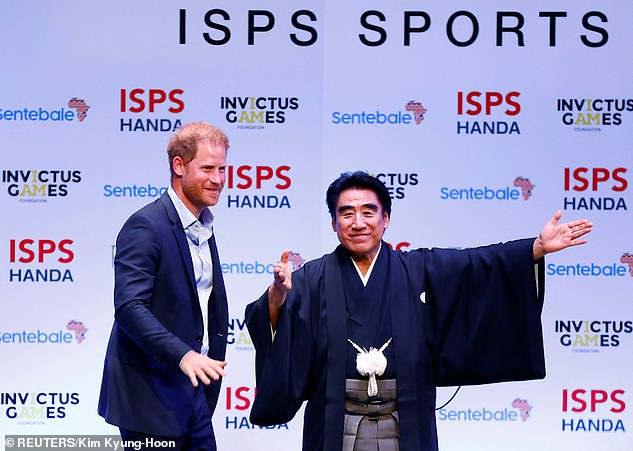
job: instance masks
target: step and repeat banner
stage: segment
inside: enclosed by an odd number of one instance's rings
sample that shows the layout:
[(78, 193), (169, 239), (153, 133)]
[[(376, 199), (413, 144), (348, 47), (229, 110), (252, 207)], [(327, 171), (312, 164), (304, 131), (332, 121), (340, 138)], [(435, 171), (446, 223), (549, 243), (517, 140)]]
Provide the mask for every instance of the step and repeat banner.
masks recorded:
[(113, 319), (113, 258), (116, 235), (129, 214), (163, 194), (170, 180), (165, 146), (172, 132), (183, 123), (201, 119), (221, 127), (230, 137), (226, 186), (220, 202), (214, 209), (215, 229), (230, 305), (227, 371), (214, 421), (220, 450), (298, 450), (301, 442), (302, 415), (287, 424), (263, 429), (249, 423), (248, 415), (254, 396), (254, 352), (243, 318), (244, 307), (264, 291), (272, 279), (272, 266), (284, 248), (293, 250), (298, 263), (322, 256), (337, 244), (324, 201), (327, 185), (343, 171), (363, 169), (385, 181), (394, 199), (391, 226), (384, 239), (402, 252), (419, 247), (468, 247), (536, 235), (557, 210), (563, 210), (563, 221), (586, 217), (595, 223), (589, 244), (546, 257), (546, 301), (543, 316), (547, 369), (545, 380), (462, 388), (452, 402), (441, 408), (457, 388), (438, 389), (438, 431), (442, 450), (633, 450), (633, 242), (631, 238), (633, 155), (633, 3), (626, 1), (379, 2), (370, 0), (287, 2), (277, 0), (92, 2), (64, 0), (5, 2), (0, 17), (0, 147), (0, 196), (2, 224), (0, 231), (0, 434), (116, 434), (96, 413), (104, 354)]

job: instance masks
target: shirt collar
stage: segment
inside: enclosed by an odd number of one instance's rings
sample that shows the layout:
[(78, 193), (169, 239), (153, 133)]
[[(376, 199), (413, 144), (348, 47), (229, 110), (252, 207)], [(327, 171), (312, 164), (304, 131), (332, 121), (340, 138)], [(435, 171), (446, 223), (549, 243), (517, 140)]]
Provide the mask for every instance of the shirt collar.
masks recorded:
[(204, 208), (201, 213), (200, 218), (196, 218), (194, 214), (186, 207), (171, 185), (167, 191), (175, 207), (183, 227), (186, 231), (197, 223), (203, 228), (208, 230), (212, 235), (212, 228), (214, 217), (210, 210), (208, 208)]

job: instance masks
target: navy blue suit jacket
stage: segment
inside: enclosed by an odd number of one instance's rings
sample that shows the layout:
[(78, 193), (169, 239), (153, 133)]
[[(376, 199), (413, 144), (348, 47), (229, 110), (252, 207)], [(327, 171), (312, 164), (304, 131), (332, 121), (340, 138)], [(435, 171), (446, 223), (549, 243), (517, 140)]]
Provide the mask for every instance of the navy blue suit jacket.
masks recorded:
[[(115, 319), (106, 354), (98, 411), (108, 422), (125, 429), (164, 436), (179, 436), (186, 432), (194, 389), (189, 379), (179, 368), (180, 360), (190, 349), (200, 353), (203, 336), (203, 322), (188, 243), (176, 209), (166, 192), (162, 197), (133, 214), (122, 227), (116, 242), (114, 299)], [(225, 360), (228, 313), (226, 294), (215, 240), (213, 236), (209, 241), (213, 265), (213, 289), (209, 301), (209, 357), (218, 360)], [(205, 387), (209, 410), (213, 414), (218, 398), (221, 380)]]

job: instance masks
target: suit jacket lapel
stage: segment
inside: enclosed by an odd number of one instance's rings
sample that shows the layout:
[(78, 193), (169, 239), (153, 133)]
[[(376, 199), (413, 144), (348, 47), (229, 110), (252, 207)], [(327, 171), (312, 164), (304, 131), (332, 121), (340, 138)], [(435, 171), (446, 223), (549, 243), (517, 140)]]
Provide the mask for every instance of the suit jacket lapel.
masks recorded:
[[(222, 337), (226, 337), (228, 329), (228, 309), (225, 289), (219, 256), (214, 234), (209, 240), (209, 245), (211, 250), (211, 254), (213, 270), (213, 289), (209, 304), (209, 314), (212, 319), (209, 323), (209, 332), (211, 338), (214, 334), (218, 334)], [(224, 359), (224, 354), (215, 358)]]
[(195, 276), (188, 243), (183, 227), (177, 212), (167, 192), (165, 192), (160, 199), (165, 209), (167, 215), (172, 225), (172, 231), (180, 252), (187, 274), (190, 285), (197, 298), (197, 289), (195, 280)]

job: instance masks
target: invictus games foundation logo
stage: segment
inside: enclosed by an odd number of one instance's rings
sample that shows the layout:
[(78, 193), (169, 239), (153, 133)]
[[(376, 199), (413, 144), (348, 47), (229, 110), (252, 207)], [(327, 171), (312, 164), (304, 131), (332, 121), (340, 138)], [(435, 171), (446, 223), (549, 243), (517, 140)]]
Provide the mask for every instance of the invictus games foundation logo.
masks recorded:
[(55, 122), (59, 123), (76, 121), (83, 122), (86, 118), (90, 107), (85, 100), (77, 97), (71, 97), (63, 107), (47, 107), (43, 106), (29, 107), (18, 107), (0, 108), (0, 122), (38, 122), (42, 123)]
[(559, 336), (559, 342), (565, 348), (577, 353), (596, 353), (608, 348), (612, 349), (622, 347), (622, 341), (624, 336), (630, 336), (633, 331), (633, 320), (580, 320), (559, 320), (555, 321), (555, 331)]
[(46, 420), (58, 419), (57, 420), (66, 418), (73, 406), (77, 406), (80, 402), (79, 394), (75, 392), (66, 392), (53, 391), (49, 392), (0, 392), (0, 407), (2, 410), (4, 418), (17, 421), (18, 424), (25, 425), (44, 425)]
[(52, 198), (68, 197), (70, 190), (70, 186), (82, 182), (81, 170), (36, 169), (26, 169), (24, 170), (2, 170), (1, 175), (1, 181), (6, 187), (6, 191), (8, 195), (22, 203), (45, 203)]
[(331, 113), (330, 123), (334, 125), (352, 126), (356, 125), (371, 126), (408, 125), (421, 125), (425, 118), (428, 108), (421, 102), (417, 100), (410, 100), (402, 104), (402, 109), (388, 110), (378, 108), (371, 108), (358, 111), (335, 111)]
[(564, 125), (570, 127), (576, 132), (600, 132), (607, 128), (617, 127), (624, 124), (625, 120), (625, 114), (633, 111), (633, 99), (629, 98), (559, 98), (557, 101), (557, 110), (561, 115), (561, 120)]
[(263, 129), (267, 126), (286, 123), (291, 112), (296, 112), (299, 108), (299, 98), (295, 97), (277, 96), (224, 96), (220, 98), (220, 109), (225, 112), (225, 119), (227, 123), (236, 125), (238, 129), (259, 130)]
[(246, 320), (241, 318), (230, 318), (228, 323), (227, 344), (238, 351), (254, 351), (253, 343), (246, 327)]
[(404, 199), (409, 188), (420, 185), (420, 176), (416, 173), (406, 173), (383, 171), (370, 174), (383, 182), (387, 188), (389, 194), (392, 199)]

